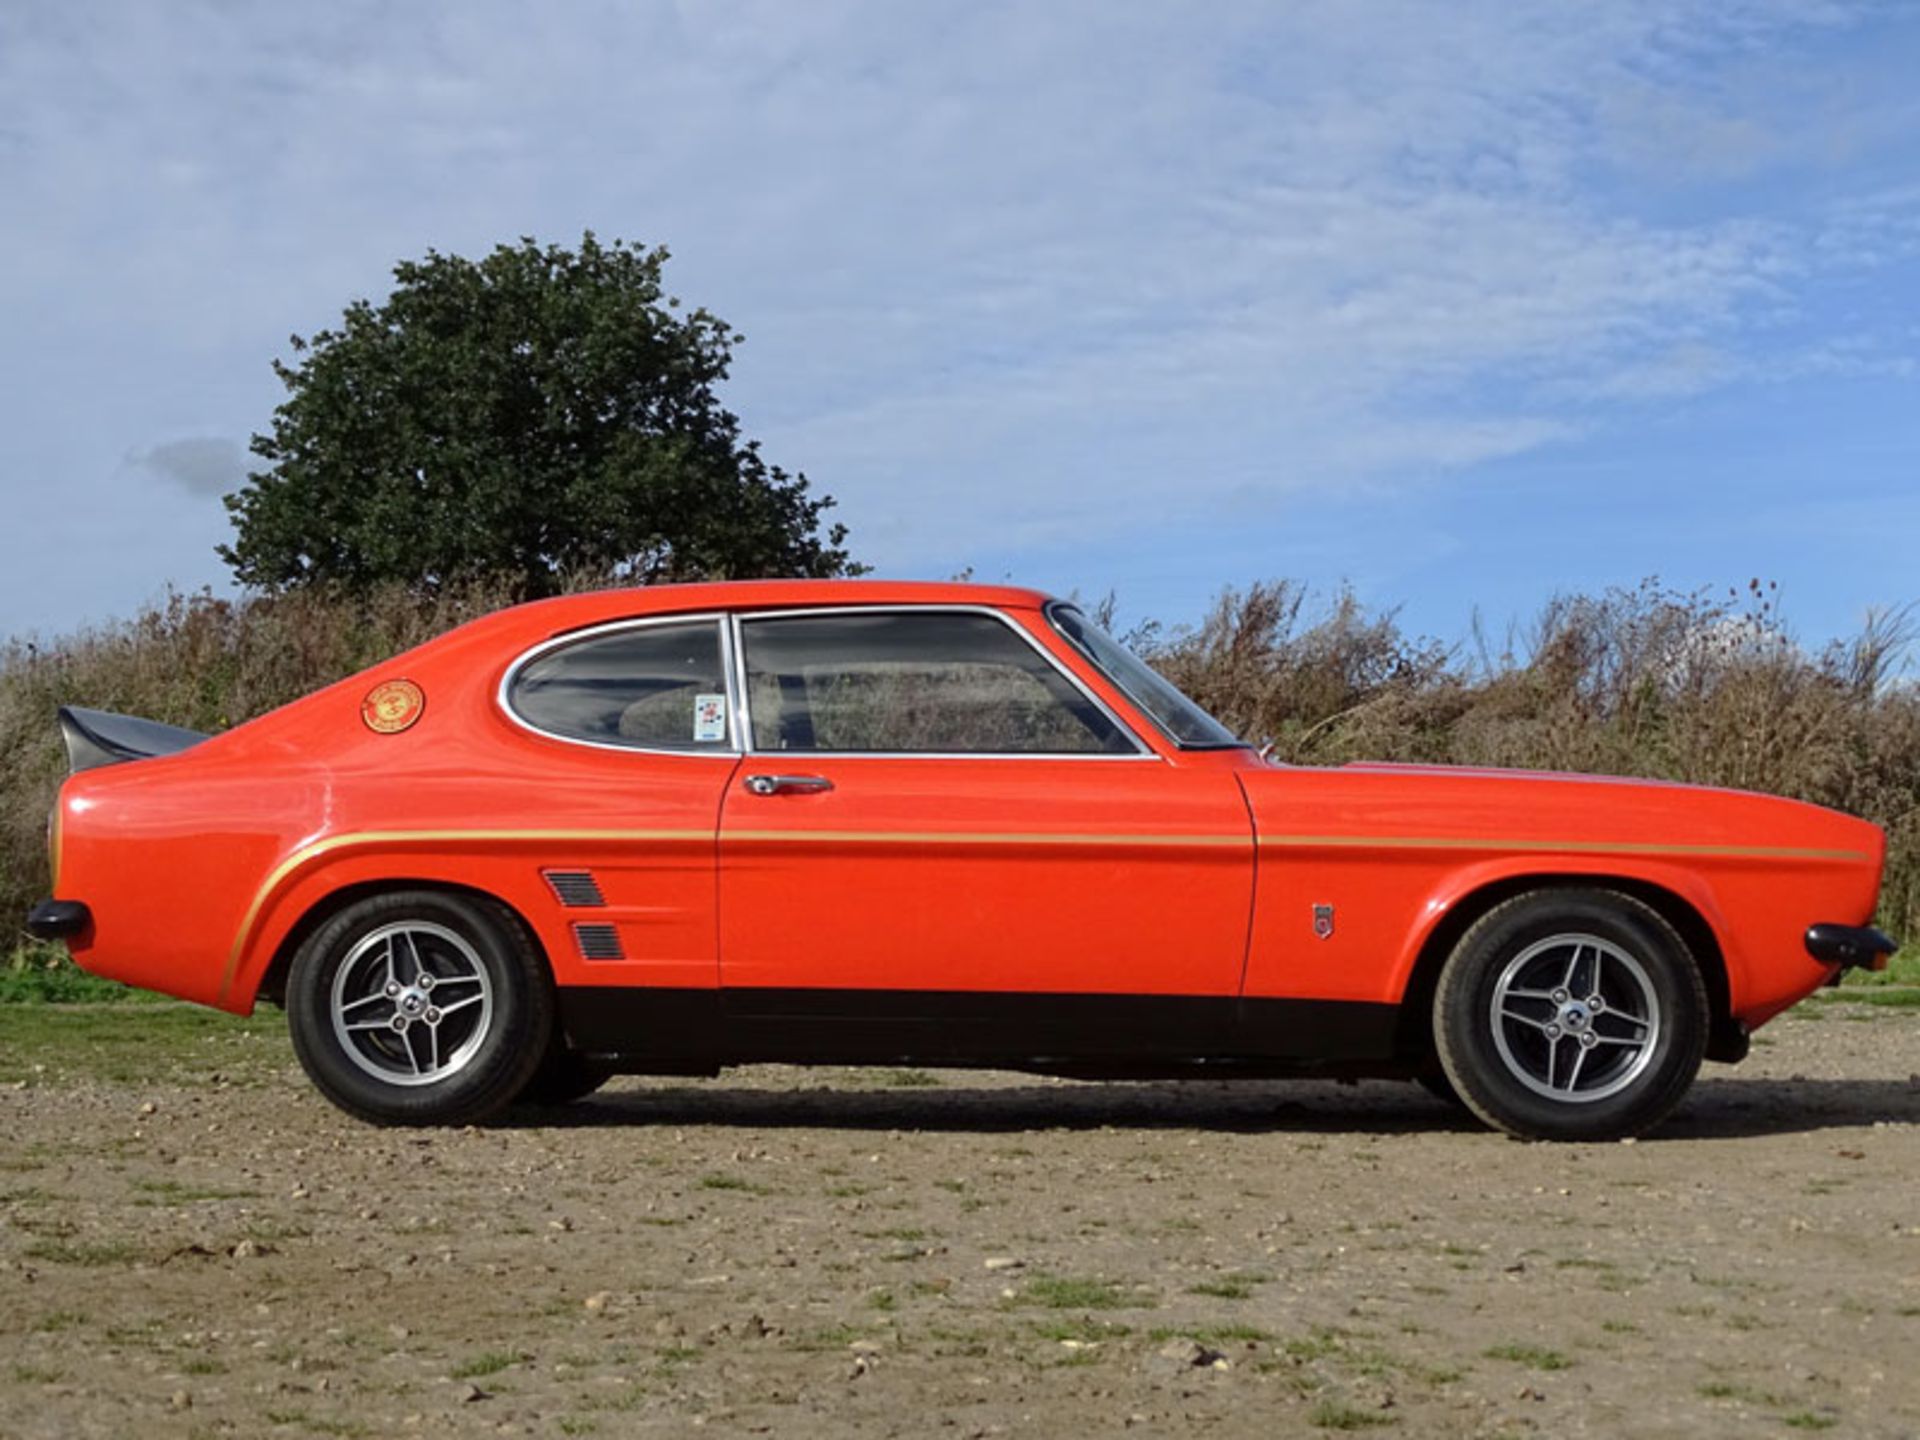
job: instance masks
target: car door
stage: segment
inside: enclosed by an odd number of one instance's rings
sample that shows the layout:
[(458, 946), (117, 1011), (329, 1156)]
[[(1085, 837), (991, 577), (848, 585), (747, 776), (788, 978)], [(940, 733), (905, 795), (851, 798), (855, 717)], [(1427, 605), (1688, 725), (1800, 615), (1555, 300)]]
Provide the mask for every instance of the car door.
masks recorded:
[(736, 620), (749, 749), (722, 802), (720, 856), (721, 971), (728, 1016), (830, 1022), (845, 1058), (855, 1058), (849, 1025), (872, 1021), (872, 1042), (888, 1054), (902, 1022), (962, 1053), (976, 1053), (983, 1037), (1020, 1054), (1124, 1052), (1137, 1032), (1186, 1049), (1230, 1017), (1244, 960), (1254, 866), (1249, 815), (1230, 773), (1155, 752), (1009, 615), (983, 609), (917, 607), (755, 615)]

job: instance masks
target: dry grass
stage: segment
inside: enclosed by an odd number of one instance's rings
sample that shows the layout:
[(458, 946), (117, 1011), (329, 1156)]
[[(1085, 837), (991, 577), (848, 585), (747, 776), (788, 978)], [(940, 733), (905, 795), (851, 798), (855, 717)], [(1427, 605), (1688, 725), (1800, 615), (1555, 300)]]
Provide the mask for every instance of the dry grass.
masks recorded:
[(48, 889), (46, 834), (53, 796), (67, 769), (54, 711), (68, 702), (212, 732), (248, 720), (515, 599), (502, 587), (478, 586), (419, 597), (396, 587), (353, 601), (314, 591), (236, 601), (176, 593), (128, 620), (38, 643), (16, 639), (0, 647), (0, 914), (16, 918)]
[(1769, 588), (1756, 583), (1723, 598), (1667, 590), (1650, 581), (1634, 589), (1555, 599), (1525, 632), (1454, 648), (1403, 634), (1392, 614), (1367, 613), (1348, 593), (1315, 610), (1303, 590), (1285, 581), (1224, 593), (1200, 626), (1166, 633), (1150, 627), (1133, 641), (1172, 679), (1241, 734), (1273, 745), (1277, 759), (1328, 765), (1361, 758), (1504, 766), (1650, 777), (1771, 792), (1864, 816), (1888, 828), (1891, 845), (1881, 917), (1897, 934), (1920, 935), (1920, 687), (1897, 676), (1911, 637), (1906, 610), (1876, 617), (1853, 638), (1808, 651), (1786, 633)]
[[(1347, 593), (1316, 606), (1302, 587), (1283, 581), (1223, 593), (1201, 624), (1169, 630), (1149, 625), (1130, 638), (1159, 668), (1241, 734), (1272, 743), (1279, 759), (1302, 763), (1400, 759), (1652, 776), (1780, 793), (1866, 816), (1888, 827), (1892, 844), (1882, 917), (1898, 933), (1920, 935), (1920, 688), (1895, 678), (1909, 638), (1905, 611), (1878, 619), (1851, 639), (1808, 651), (1787, 637), (1767, 586), (1718, 597), (1669, 591), (1656, 584), (1554, 600), (1527, 630), (1453, 646), (1404, 634), (1392, 612), (1369, 612)], [(46, 889), (45, 823), (64, 764), (52, 712), (69, 701), (212, 731), (239, 723), (514, 599), (497, 585), (422, 596), (395, 589), (356, 601), (313, 592), (237, 601), (177, 594), (128, 621), (36, 644), (16, 640), (0, 649), (0, 913), (17, 915)]]

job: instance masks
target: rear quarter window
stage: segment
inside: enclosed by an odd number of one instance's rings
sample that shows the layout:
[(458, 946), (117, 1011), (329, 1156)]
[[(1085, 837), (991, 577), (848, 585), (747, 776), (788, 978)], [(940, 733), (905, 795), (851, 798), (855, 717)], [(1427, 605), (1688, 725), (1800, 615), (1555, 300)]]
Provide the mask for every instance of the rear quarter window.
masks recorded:
[(703, 751), (727, 749), (729, 740), (728, 706), (719, 627), (715, 620), (635, 626), (564, 643), (520, 664), (508, 684), (504, 703), (528, 727), (560, 738), (643, 749)]

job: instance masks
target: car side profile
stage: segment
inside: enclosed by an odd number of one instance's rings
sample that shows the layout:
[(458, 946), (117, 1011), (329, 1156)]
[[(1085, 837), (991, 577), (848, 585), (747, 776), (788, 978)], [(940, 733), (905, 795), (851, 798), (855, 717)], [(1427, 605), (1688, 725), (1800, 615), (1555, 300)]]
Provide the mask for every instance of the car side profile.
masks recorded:
[(302, 1066), (329, 1100), (372, 1122), (480, 1122), (518, 1100), (564, 1102), (618, 1073), (701, 1074), (748, 1062), (1005, 1067), (1078, 1077), (1405, 1076), (1455, 1096), (1488, 1123), (1527, 1138), (1598, 1139), (1638, 1133), (1672, 1111), (1705, 1059), (1742, 1059), (1750, 1033), (1849, 966), (1883, 966), (1894, 945), (1872, 926), (1886, 841), (1871, 823), (1775, 797), (1632, 780), (1390, 764), (1272, 765), (1069, 605), (1029, 590), (954, 584), (800, 581), (684, 585), (578, 595), (505, 609), (252, 722), (211, 737), (99, 712), (62, 711), (72, 764), (51, 827), (56, 892), (29, 919), (92, 972), (237, 1013), (282, 1003)]

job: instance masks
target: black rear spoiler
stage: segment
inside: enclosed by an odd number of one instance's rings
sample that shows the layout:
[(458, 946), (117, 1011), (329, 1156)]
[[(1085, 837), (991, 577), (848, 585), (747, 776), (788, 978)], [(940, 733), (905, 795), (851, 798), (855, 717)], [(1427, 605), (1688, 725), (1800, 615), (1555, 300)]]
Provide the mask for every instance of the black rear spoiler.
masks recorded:
[(149, 720), (76, 707), (61, 706), (58, 714), (72, 773), (103, 766), (181, 752), (210, 737), (205, 734)]

